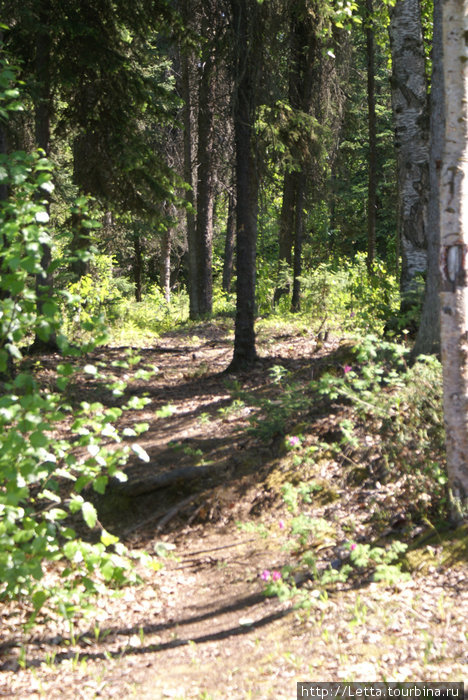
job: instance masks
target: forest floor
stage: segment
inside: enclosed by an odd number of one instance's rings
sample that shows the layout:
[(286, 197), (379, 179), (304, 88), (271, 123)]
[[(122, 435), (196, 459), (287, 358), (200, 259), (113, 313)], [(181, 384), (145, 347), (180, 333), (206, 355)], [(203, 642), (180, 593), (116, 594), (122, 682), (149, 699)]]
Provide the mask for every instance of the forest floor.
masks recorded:
[[(412, 522), (393, 482), (380, 482), (366, 463), (355, 465), (327, 454), (317, 463), (306, 462), (302, 472), (285, 446), (285, 437), (300, 434), (304, 444), (334, 440), (349, 407), (318, 400), (302, 411), (285, 418), (288, 424), (253, 433), (249, 428), (262, 398), (280, 402), (284, 386), (271, 380), (277, 365), (289, 370), (291, 381), (307, 383), (325, 368), (341, 368), (346, 361), (346, 344), (334, 339), (319, 342), (313, 334), (295, 333), (292, 328), (271, 326), (260, 331), (257, 345), (262, 359), (251, 373), (224, 376), (232, 351), (232, 333), (228, 322), (208, 324), (158, 338), (152, 347), (137, 348), (143, 364), (159, 368), (152, 380), (132, 382), (128, 392), (149, 397), (150, 403), (135, 414), (137, 420), (148, 422), (150, 427), (138, 440), (150, 457), (149, 463), (134, 460), (127, 468), (130, 484), (140, 483), (140, 496), (114, 490), (99, 505), (100, 521), (130, 547), (167, 555), (159, 572), (142, 571), (143, 584), (125, 589), (118, 597), (101, 599), (91, 616), (68, 628), (60, 617), (52, 615), (26, 634), (21, 627), (24, 611), (5, 605), (0, 608), (0, 696), (14, 698), (168, 698), (289, 700), (296, 697), (296, 681), (460, 681), (468, 676), (468, 547), (466, 533), (455, 543), (445, 535), (425, 539), (424, 525)], [(293, 599), (265, 598), (262, 571), (280, 570), (299, 554), (286, 548), (292, 516), (281, 495), (283, 485), (313, 479), (321, 484), (306, 513), (329, 524), (314, 544), (319, 570), (339, 558), (346, 540), (371, 543), (394, 537), (417, 545), (418, 558), (410, 579), (378, 584), (366, 576), (333, 586), (327, 591), (308, 580), (309, 609), (296, 609)], [(91, 378), (76, 389), (81, 399), (113, 402)], [(90, 361), (107, 364), (124, 356), (126, 348), (108, 347), (97, 350)], [(155, 488), (153, 476), (185, 468), (168, 488)], [(53, 380), (56, 358), (41, 357), (43, 381)], [(243, 392), (258, 399), (250, 402), (237, 398)], [(193, 479), (193, 466), (201, 471)]]

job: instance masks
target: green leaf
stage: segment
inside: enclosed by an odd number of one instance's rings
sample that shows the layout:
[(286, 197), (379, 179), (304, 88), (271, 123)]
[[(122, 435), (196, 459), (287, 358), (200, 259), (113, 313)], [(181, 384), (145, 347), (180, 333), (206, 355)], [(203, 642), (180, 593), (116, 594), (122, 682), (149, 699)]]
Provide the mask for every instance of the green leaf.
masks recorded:
[(48, 597), (47, 593), (43, 590), (36, 590), (32, 596), (32, 600), (34, 607), (35, 611), (38, 611), (42, 606), (48, 598)]
[(132, 444), (132, 449), (137, 455), (141, 460), (148, 463), (150, 460), (150, 458), (146, 451), (138, 444)]
[(42, 432), (38, 431), (36, 431), (31, 434), (29, 439), (32, 446), (37, 448), (40, 447), (45, 447), (48, 443), (49, 441), (47, 437)]
[(88, 527), (91, 529), (96, 525), (97, 519), (97, 512), (93, 504), (86, 501), (82, 503), (81, 507), (83, 518)]
[(119, 542), (119, 538), (111, 534), (104, 529), (103, 528), (101, 535), (101, 541), (107, 548), (107, 546), (115, 544)]
[(108, 483), (108, 477), (104, 475), (102, 475), (98, 477), (93, 481), (93, 488), (97, 493), (104, 494), (105, 492), (106, 487)]

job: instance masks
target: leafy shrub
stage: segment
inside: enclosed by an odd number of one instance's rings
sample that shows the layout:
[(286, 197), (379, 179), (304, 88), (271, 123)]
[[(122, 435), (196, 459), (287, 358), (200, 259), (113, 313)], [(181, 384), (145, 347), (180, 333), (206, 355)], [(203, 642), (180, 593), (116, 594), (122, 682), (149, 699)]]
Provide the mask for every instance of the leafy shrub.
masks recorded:
[[(343, 260), (338, 264), (332, 261), (319, 263), (312, 269), (305, 270), (300, 278), (301, 286), (301, 314), (332, 327), (339, 326), (340, 330), (357, 330), (364, 333), (381, 332), (389, 319), (397, 311), (399, 300), (399, 289), (395, 276), (389, 273), (385, 264), (378, 260), (374, 262), (371, 273), (367, 270), (366, 258), (363, 253), (358, 253), (353, 260)], [(274, 292), (276, 287), (292, 288), (293, 277), (291, 268), (284, 262), (280, 265), (266, 260), (258, 259), (256, 298), (258, 315), (268, 315), (274, 312), (281, 315), (287, 314), (290, 310), (290, 298), (288, 294), (282, 296), (277, 306), (273, 307)]]
[(394, 541), (386, 547), (375, 546), (364, 543), (347, 542), (339, 559), (333, 562), (333, 566), (319, 567), (317, 552), (324, 544), (332, 545), (336, 537), (335, 529), (328, 519), (313, 517), (308, 511), (312, 493), (317, 490), (317, 484), (302, 482), (296, 486), (290, 483), (284, 484), (283, 497), (288, 509), (295, 516), (286, 524), (282, 519), (278, 524), (286, 540), (284, 548), (300, 555), (296, 562), (282, 567), (281, 571), (265, 570), (259, 575), (264, 582), (264, 593), (268, 596), (278, 596), (282, 601), (295, 596), (301, 606), (308, 607), (312, 602), (307, 590), (298, 590), (297, 581), (313, 580), (316, 587), (322, 588), (326, 595), (326, 589), (331, 586), (355, 578), (361, 582), (363, 577), (393, 585), (396, 581), (410, 579), (410, 574), (401, 571), (401, 556), (407, 550), (407, 545), (399, 541)]
[(127, 299), (123, 299), (118, 306), (116, 325), (123, 326), (126, 333), (131, 334), (133, 330), (150, 332), (158, 335), (187, 320), (189, 305), (188, 295), (183, 289), (172, 293), (170, 303), (167, 302), (162, 291), (158, 285), (153, 285), (143, 297), (141, 302)]
[(378, 436), (378, 454), (373, 461), (380, 466), (381, 477), (401, 481), (411, 508), (424, 516), (431, 510), (443, 515), (447, 504), (446, 491), (445, 451), (442, 404), (442, 374), (440, 362), (434, 357), (420, 357), (414, 365), (409, 368), (406, 362), (408, 351), (404, 346), (382, 341), (375, 336), (369, 336), (360, 340), (355, 349), (356, 357), (356, 366), (348, 366), (340, 377), (325, 374), (314, 386), (318, 392), (333, 399), (340, 397), (350, 402), (353, 408), (352, 418), (341, 422), (342, 446), (349, 446), (358, 452), (362, 449), (360, 435), (364, 430)]
[[(13, 373), (12, 364), (22, 360), (22, 351), (34, 332), (45, 342), (54, 334), (63, 350), (78, 356), (81, 349), (69, 346), (61, 332), (60, 295), (51, 296), (47, 287), (38, 299), (32, 275), (43, 274), (43, 245), (53, 246), (53, 239), (47, 227), (48, 215), (43, 197), (52, 191), (51, 166), (41, 155), (20, 153), (0, 154), (0, 182), (8, 186), (9, 198), (0, 202), (0, 232), (3, 245), (0, 257), (0, 370), (3, 380), (0, 397), (0, 598), (25, 598), (31, 600), (36, 613), (48, 599), (65, 615), (72, 614), (86, 597), (110, 583), (120, 584), (132, 576), (130, 558), (117, 538), (102, 530), (98, 544), (91, 544), (78, 537), (72, 526), (74, 514), (80, 513), (85, 524), (91, 529), (98, 525), (96, 510), (85, 494), (88, 488), (103, 492), (110, 477), (125, 479), (122, 469), (130, 449), (120, 445), (122, 437), (114, 425), (123, 410), (143, 406), (146, 400), (134, 398), (121, 409), (82, 402), (76, 410), (66, 399), (65, 394), (75, 372), (71, 364), (63, 362), (57, 366), (55, 387), (42, 386), (35, 378), (31, 364), (21, 363)], [(14, 73), (4, 63), (0, 71), (0, 118), (8, 111), (10, 98), (17, 93), (12, 84)], [(65, 303), (72, 301), (72, 311), (85, 307), (76, 294), (65, 292)], [(83, 371), (96, 380), (100, 379), (98, 369), (88, 364)], [(134, 444), (133, 448), (142, 459), (147, 459), (146, 453)], [(94, 319), (90, 313), (85, 326), (90, 330)], [(49, 563), (54, 563), (55, 578), (51, 574)], [(146, 427), (140, 426), (130, 434), (135, 435)]]
[(83, 276), (76, 282), (69, 285), (67, 289), (65, 312), (65, 332), (75, 339), (86, 337), (86, 331), (94, 330), (99, 322), (111, 323), (119, 317), (118, 306), (123, 298), (116, 280), (113, 275), (114, 260), (112, 256), (101, 254), (95, 254), (91, 257), (89, 274)]
[(344, 322), (345, 329), (352, 329), (367, 333), (382, 331), (386, 321), (396, 310), (399, 298), (399, 290), (395, 277), (390, 274), (382, 261), (375, 261), (369, 275), (364, 254), (358, 253), (353, 261), (345, 260), (338, 266), (330, 262), (319, 264), (315, 269), (302, 274), (301, 283), (303, 292), (302, 303), (302, 310), (318, 319), (327, 321), (333, 324)]

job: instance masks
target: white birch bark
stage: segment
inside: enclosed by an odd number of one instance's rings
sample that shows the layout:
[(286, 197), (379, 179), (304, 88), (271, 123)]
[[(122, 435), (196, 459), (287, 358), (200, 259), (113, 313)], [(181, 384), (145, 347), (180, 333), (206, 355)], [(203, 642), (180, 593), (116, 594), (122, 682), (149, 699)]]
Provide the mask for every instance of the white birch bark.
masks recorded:
[(453, 500), (452, 515), (455, 521), (468, 520), (468, 285), (466, 256), (468, 239), (468, 4), (463, 0), (445, 0), (443, 10), (444, 77), (445, 85), (445, 139), (440, 190), (441, 232), (440, 266), (441, 278), (441, 339), (444, 385), (444, 415), (446, 431), (447, 461), (449, 480)]
[(440, 218), (439, 200), (440, 180), (440, 171), (444, 146), (445, 126), (443, 62), (442, 13), (442, 0), (433, 0), (433, 30), (432, 53), (432, 68), (430, 102), (430, 143), (429, 166), (429, 199), (427, 209), (427, 271), (424, 303), (418, 332), (412, 355), (413, 359), (422, 354), (440, 354), (440, 299), (439, 276)]
[(427, 247), (426, 234), (426, 212), (428, 191), (429, 126), (427, 104), (427, 86), (421, 20), (420, 0), (397, 0), (392, 10), (389, 31), (392, 61), (392, 76), (391, 81), (398, 183), (398, 232), (400, 240), (402, 258), (401, 277), (401, 290), (403, 295), (413, 289), (415, 275), (419, 272), (424, 272), (426, 268)]

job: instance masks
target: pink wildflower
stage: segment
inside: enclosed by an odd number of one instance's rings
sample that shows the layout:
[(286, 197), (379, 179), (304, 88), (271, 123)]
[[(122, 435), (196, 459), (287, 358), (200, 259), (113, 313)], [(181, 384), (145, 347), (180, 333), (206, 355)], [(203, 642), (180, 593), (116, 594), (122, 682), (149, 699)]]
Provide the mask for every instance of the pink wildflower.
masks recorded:
[(272, 580), (275, 581), (279, 581), (281, 578), (281, 574), (279, 571), (275, 570), (272, 573)]
[(295, 436), (292, 436), (288, 438), (288, 442), (289, 446), (294, 447), (300, 445), (300, 441), (299, 437)]
[(352, 370), (352, 367), (349, 365), (344, 365), (343, 370), (345, 374), (346, 374)]
[(267, 581), (269, 580), (271, 576), (271, 572), (268, 570), (264, 570), (261, 574), (261, 576), (260, 576), (263, 581)]
[(279, 525), (279, 529), (282, 530), (285, 528), (285, 524), (283, 520), (281, 519), (280, 518), (278, 525)]
[(357, 545), (354, 543), (353, 542), (350, 546), (350, 550), (353, 551), (356, 547)]

